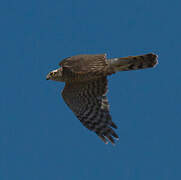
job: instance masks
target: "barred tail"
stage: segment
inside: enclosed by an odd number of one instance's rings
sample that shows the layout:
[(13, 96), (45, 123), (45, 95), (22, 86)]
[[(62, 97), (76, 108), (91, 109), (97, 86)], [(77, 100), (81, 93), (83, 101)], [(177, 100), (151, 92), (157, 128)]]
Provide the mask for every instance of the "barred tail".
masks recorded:
[(131, 56), (120, 58), (115, 58), (111, 59), (108, 61), (110, 64), (110, 68), (114, 70), (114, 72), (121, 71), (136, 70), (138, 69), (149, 68), (153, 67), (158, 63), (157, 58), (158, 56), (154, 54), (150, 53), (151, 54), (147, 54), (138, 56)]

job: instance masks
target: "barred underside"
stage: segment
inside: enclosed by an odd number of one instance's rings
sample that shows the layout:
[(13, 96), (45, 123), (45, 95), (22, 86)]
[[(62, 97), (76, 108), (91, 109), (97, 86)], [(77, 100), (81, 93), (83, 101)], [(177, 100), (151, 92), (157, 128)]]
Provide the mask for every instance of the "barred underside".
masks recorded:
[(106, 144), (107, 142), (106, 138), (110, 140), (112, 144), (114, 141), (113, 137), (118, 138), (117, 134), (115, 133), (111, 127), (117, 128), (117, 127), (112, 121), (111, 114), (110, 116), (109, 109), (109, 105), (108, 100), (106, 96), (107, 88), (107, 81), (106, 77), (103, 77), (96, 80), (82, 83), (69, 83), (71, 84), (66, 83), (66, 85), (62, 93), (62, 95), (66, 103), (75, 114), (82, 124), (90, 130), (94, 131)]

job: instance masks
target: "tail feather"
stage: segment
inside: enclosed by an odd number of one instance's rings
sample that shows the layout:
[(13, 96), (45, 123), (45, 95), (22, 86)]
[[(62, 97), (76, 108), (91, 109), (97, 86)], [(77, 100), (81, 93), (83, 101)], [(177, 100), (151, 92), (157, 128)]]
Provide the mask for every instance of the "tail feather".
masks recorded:
[(141, 55), (137, 56), (130, 56), (121, 58), (117, 58), (111, 59), (108, 61), (110, 64), (110, 66), (115, 72), (120, 71), (136, 70), (141, 69), (154, 67), (158, 62), (157, 59), (158, 56), (154, 54), (150, 53), (150, 54)]

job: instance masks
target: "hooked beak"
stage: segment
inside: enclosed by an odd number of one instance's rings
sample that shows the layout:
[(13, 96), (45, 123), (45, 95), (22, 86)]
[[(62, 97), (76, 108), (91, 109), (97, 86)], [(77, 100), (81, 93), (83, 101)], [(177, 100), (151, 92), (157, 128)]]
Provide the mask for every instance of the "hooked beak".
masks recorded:
[(49, 80), (50, 79), (50, 75), (49, 74), (46, 76), (46, 80)]

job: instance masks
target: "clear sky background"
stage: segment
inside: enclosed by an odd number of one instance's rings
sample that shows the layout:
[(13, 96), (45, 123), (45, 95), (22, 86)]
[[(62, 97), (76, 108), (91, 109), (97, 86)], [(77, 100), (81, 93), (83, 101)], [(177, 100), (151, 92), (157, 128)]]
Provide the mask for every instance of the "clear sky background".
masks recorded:
[[(5, 0), (0, 3), (0, 51), (1, 71), (0, 80), (1, 84), (0, 95), (0, 180), (102, 180), (181, 180), (180, 170), (181, 164), (181, 111), (181, 54), (181, 14), (180, 10), (181, 4), (180, 0), (74, 0), (54, 0), (50, 1), (44, 0), (19, 1)], [(65, 104), (59, 93), (63, 89), (64, 84), (46, 80), (46, 74), (50, 71), (57, 68), (60, 60), (68, 56), (79, 54), (92, 54), (107, 53), (108, 57), (117, 57), (142, 54), (153, 52), (159, 55), (159, 63), (156, 68), (131, 72), (121, 72), (116, 75), (109, 77), (109, 101), (111, 105), (111, 113), (114, 121), (118, 127), (117, 134), (121, 137), (114, 147), (110, 144), (106, 145), (93, 133), (84, 128)]]

